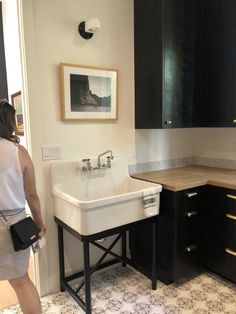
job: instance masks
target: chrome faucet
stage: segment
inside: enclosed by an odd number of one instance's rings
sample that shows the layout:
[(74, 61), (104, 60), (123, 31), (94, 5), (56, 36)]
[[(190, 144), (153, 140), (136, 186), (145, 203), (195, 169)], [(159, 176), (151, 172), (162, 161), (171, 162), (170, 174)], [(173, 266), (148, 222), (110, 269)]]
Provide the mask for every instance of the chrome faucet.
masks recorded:
[[(111, 168), (111, 159), (113, 159), (114, 158), (111, 150), (108, 150), (104, 152), (99, 155), (98, 154), (97, 167), (98, 169), (108, 167), (106, 168)], [(110, 155), (111, 156), (107, 156), (107, 162), (106, 166), (105, 164), (101, 165), (101, 163), (100, 158), (105, 155), (109, 153)]]
[[(83, 172), (85, 172), (97, 169), (111, 168), (111, 160), (114, 158), (111, 150), (108, 150), (102, 153), (103, 154), (98, 155), (97, 162), (97, 167), (92, 167), (90, 158), (82, 159), (83, 164), (82, 169)], [(105, 164), (101, 164), (101, 160), (100, 160), (102, 156), (107, 155), (105, 154), (109, 154), (109, 156), (107, 156), (107, 163)]]

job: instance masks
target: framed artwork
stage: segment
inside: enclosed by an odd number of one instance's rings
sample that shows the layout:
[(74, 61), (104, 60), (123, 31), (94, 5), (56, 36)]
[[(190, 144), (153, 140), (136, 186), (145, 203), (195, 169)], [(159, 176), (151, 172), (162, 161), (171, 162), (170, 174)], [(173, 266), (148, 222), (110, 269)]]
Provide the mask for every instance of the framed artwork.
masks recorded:
[(16, 122), (17, 126), (16, 135), (24, 135), (24, 122), (22, 106), (22, 100), (21, 91), (18, 92), (11, 95), (12, 106), (15, 108), (16, 112)]
[(62, 63), (60, 66), (61, 90), (61, 117), (62, 121), (102, 121), (117, 120), (117, 81), (118, 71), (113, 69), (100, 68), (94, 67)]

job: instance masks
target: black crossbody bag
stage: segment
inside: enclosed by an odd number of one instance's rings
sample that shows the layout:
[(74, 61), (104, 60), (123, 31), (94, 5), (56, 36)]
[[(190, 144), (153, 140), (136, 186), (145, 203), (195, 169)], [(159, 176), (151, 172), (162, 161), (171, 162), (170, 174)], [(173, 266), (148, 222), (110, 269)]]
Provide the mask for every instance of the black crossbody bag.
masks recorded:
[[(23, 219), (12, 225), (8, 226), (12, 238), (13, 244), (15, 251), (23, 250), (27, 248), (39, 239), (39, 235), (40, 231), (39, 229), (31, 217), (27, 217)], [(6, 223), (8, 222), (5, 216), (5, 214), (4, 216), (1, 210), (0, 212)]]

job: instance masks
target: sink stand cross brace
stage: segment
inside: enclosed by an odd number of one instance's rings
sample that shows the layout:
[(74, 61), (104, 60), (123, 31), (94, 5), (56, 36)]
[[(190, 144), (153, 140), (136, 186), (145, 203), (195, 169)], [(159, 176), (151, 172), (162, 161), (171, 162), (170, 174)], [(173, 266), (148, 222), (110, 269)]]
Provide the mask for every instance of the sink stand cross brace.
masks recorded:
[[(101, 269), (119, 262), (122, 262), (122, 267), (127, 265), (134, 266), (132, 260), (127, 257), (126, 236), (127, 231), (138, 225), (147, 224), (147, 223), (151, 224), (152, 232), (152, 265), (151, 278), (152, 289), (156, 290), (156, 222), (157, 216), (135, 222), (100, 232), (95, 234), (87, 235), (82, 235), (73, 229), (56, 217), (53, 217), (58, 227), (58, 241), (59, 257), (60, 279), (60, 287), (61, 291), (67, 291), (84, 311), (87, 314), (92, 314), (91, 301), (91, 288), (90, 279), (92, 274), (97, 270)], [(84, 270), (68, 276), (65, 273), (64, 250), (64, 238), (63, 233), (64, 229), (83, 243), (83, 250)], [(90, 244), (95, 246), (104, 251), (104, 253), (95, 265), (96, 266), (91, 267), (90, 262)], [(108, 248), (104, 247), (96, 241), (104, 237), (112, 236), (113, 235), (117, 235)], [(122, 247), (120, 256), (111, 251), (120, 238)], [(81, 277), (85, 277), (76, 289), (71, 286), (69, 282)], [(78, 294), (83, 286), (85, 287), (85, 302)], [(110, 261), (102, 263), (104, 259), (108, 254), (114, 257), (114, 259)]]

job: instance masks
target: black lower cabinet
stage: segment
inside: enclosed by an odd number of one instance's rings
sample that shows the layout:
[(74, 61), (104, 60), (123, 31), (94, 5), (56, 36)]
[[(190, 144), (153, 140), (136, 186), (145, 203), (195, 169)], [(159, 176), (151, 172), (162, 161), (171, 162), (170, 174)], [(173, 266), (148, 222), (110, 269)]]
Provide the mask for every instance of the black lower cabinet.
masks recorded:
[[(201, 257), (201, 229), (199, 225), (200, 222), (203, 192), (201, 188), (197, 188), (178, 192), (173, 192), (165, 190), (161, 191), (160, 206), (160, 213), (157, 218), (157, 278), (167, 284), (180, 280), (188, 276), (192, 276), (199, 272)], [(145, 228), (141, 227), (134, 229), (130, 234), (130, 249), (132, 261), (137, 268), (145, 274), (149, 276), (151, 269), (151, 231), (147, 225)]]
[(204, 220), (205, 226), (204, 228), (205, 234), (203, 262), (205, 267), (219, 275), (236, 283), (236, 191), (218, 187), (209, 186), (207, 191), (208, 199), (208, 207), (206, 211)]
[[(173, 192), (165, 190), (161, 191), (160, 204), (160, 213), (157, 217), (157, 265), (156, 263), (157, 278), (166, 284), (172, 283), (188, 277), (192, 277), (199, 273), (204, 268), (236, 283), (236, 191), (214, 186), (204, 186), (178, 192)], [(135, 267), (149, 277), (151, 276), (151, 227), (147, 226), (143, 227), (138, 227), (130, 232), (129, 244), (132, 261)]]

